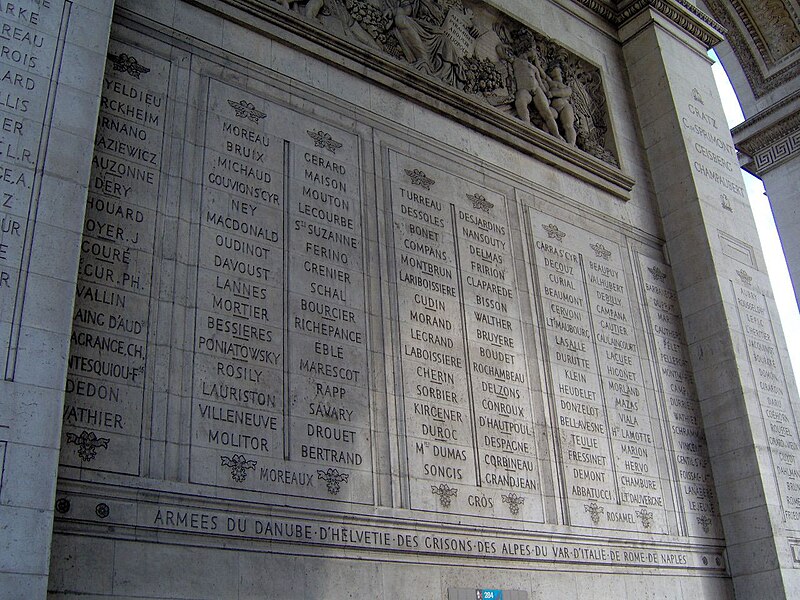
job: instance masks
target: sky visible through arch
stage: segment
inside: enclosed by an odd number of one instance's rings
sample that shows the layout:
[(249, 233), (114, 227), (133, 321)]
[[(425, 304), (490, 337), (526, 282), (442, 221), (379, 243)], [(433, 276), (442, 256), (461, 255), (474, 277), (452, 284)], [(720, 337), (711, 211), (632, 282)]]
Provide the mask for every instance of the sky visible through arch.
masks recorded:
[[(776, 228), (770, 205), (761, 180), (744, 171), (742, 171), (763, 251), (767, 268), (796, 380), (800, 370), (800, 315), (788, 271), (785, 258)], [(711, 50), (708, 55), (715, 61), (712, 68), (730, 129), (745, 120), (737, 98), (728, 78), (715, 53)]]

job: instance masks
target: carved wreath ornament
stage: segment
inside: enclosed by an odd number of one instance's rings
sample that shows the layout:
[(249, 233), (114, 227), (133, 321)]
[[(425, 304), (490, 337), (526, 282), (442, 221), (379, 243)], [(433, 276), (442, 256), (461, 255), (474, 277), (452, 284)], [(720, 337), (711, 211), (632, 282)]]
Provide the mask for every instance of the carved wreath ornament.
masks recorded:
[(649, 530), (653, 523), (653, 512), (646, 509), (646, 508), (642, 508), (636, 511), (636, 516), (638, 516), (644, 528)]
[(98, 448), (102, 448), (107, 449), (110, 439), (97, 437), (95, 433), (84, 430), (79, 436), (69, 431), (66, 435), (66, 439), (67, 443), (75, 444), (78, 448), (78, 455), (83, 462), (90, 462), (96, 457)]
[(547, 234), (549, 239), (555, 239), (560, 243), (566, 235), (566, 233), (561, 231), (555, 224), (551, 223), (549, 224), (543, 224), (542, 227)]
[(419, 169), (412, 169), (414, 170), (405, 169), (405, 173), (410, 177), (412, 185), (417, 185), (422, 187), (426, 190), (430, 190), (431, 186), (436, 183), (434, 180), (427, 176), (425, 172)]
[(753, 277), (747, 273), (744, 269), (740, 269), (736, 271), (736, 272), (742, 284), (750, 286), (749, 285), (752, 283)]
[(240, 454), (236, 454), (231, 457), (225, 456), (221, 456), (221, 465), (223, 466), (230, 467), (232, 480), (242, 483), (247, 479), (247, 469), (255, 470), (257, 463), (255, 460), (249, 460)]
[(237, 117), (246, 119), (256, 124), (259, 124), (260, 119), (265, 118), (268, 114), (256, 109), (254, 104), (244, 100), (236, 101), (228, 100), (227, 102), (234, 111)]
[(658, 281), (662, 281), (666, 278), (667, 274), (662, 271), (658, 266), (648, 267), (648, 270), (651, 274), (654, 279)]
[(586, 513), (589, 513), (593, 524), (598, 525), (600, 521), (601, 516), (606, 510), (593, 501), (591, 503), (584, 505)]
[(522, 505), (525, 501), (525, 498), (513, 492), (501, 495), (501, 498), (504, 503), (508, 504), (510, 513), (515, 516), (519, 514)]
[(459, 491), (455, 488), (451, 488), (447, 483), (443, 483), (437, 486), (433, 485), (431, 487), (432, 494), (437, 496), (442, 507), (447, 508), (451, 505), (452, 499), (456, 497)]
[(478, 193), (473, 194), (466, 194), (467, 198), (471, 201), (474, 209), (478, 210), (482, 210), (488, 214), (494, 206), (494, 204), (486, 199), (486, 197)]
[(124, 72), (139, 80), (141, 74), (149, 73), (150, 69), (140, 64), (135, 57), (124, 53), (117, 54), (107, 53), (108, 58), (111, 62), (113, 71)]
[(599, 69), (556, 43), (548, 37), (513, 20), (479, 0), (273, 0), (290, 11), (295, 12), (349, 42), (359, 44), (390, 57), (429, 77), (469, 95), (507, 115), (615, 166), (618, 162), (609, 149), (606, 103)]
[(606, 248), (603, 244), (598, 242), (599, 243), (591, 244), (590, 246), (595, 253), (596, 257), (600, 258), (604, 260), (608, 260), (611, 256), (611, 251)]
[(333, 468), (329, 468), (326, 470), (317, 470), (318, 478), (325, 481), (328, 492), (333, 495), (337, 495), (341, 488), (341, 484), (347, 482), (349, 478), (349, 474), (339, 472), (338, 469)]
[(312, 138), (316, 147), (324, 148), (334, 154), (335, 154), (336, 150), (342, 147), (343, 145), (332, 137), (331, 134), (323, 131), (317, 131), (307, 130), (307, 134)]
[(710, 529), (710, 526), (712, 522), (711, 518), (706, 515), (702, 515), (697, 517), (698, 522), (701, 526), (704, 532), (704, 533), (708, 533)]

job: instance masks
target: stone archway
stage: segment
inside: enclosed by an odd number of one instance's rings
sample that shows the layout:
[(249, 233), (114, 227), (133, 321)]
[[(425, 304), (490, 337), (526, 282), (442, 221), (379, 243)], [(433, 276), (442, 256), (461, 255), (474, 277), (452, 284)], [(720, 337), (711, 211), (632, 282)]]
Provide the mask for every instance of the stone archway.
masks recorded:
[(763, 181), (770, 200), (792, 280), (796, 297), (800, 297), (800, 191), (796, 183), (800, 180), (800, 4), (795, 0), (706, 0), (701, 6), (727, 29), (726, 40), (715, 48), (726, 70), (742, 107), (746, 120), (731, 130), (742, 167)]

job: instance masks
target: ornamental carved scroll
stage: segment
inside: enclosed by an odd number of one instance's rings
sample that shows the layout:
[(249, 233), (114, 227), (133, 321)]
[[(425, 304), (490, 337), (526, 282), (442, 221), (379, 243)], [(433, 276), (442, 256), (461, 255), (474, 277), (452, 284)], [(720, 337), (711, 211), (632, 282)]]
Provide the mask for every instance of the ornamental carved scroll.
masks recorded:
[(466, 93), (478, 97), (496, 109), (615, 166), (617, 161), (610, 148), (605, 99), (599, 69), (562, 47), (546, 36), (522, 25), (482, 2), (475, 0), (274, 0), (286, 8), (320, 24), (331, 33), (370, 47)]

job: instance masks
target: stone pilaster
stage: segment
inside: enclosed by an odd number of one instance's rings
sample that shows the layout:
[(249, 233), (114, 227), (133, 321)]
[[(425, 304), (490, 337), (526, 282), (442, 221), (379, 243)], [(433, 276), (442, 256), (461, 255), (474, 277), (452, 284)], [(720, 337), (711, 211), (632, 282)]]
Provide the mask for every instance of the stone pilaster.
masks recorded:
[(62, 416), (72, 310), (98, 105), (114, 0), (21, 0), (2, 4), (3, 50), (0, 62), (0, 117), (2, 148), (0, 155), (0, 206), (2, 225), (0, 240), (0, 478), (0, 597), (8, 599), (44, 598), (46, 594)]
[[(692, 27), (707, 28), (710, 23), (699, 19), (691, 26), (645, 2), (641, 10), (629, 17), (620, 30), (647, 157), (650, 163), (655, 200), (662, 219), (667, 255), (673, 267), (702, 408), (703, 419), (737, 598), (795, 598), (800, 591), (800, 578), (795, 570), (796, 541), (800, 534), (797, 493), (798, 430), (793, 407), (797, 394), (779, 327), (763, 259), (734, 148), (713, 79), (703, 40), (712, 36), (692, 35)], [(692, 13), (684, 11), (681, 18), (690, 18)]]

